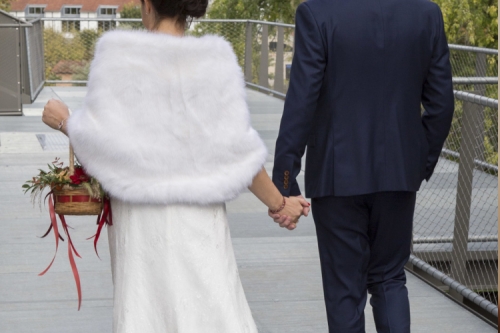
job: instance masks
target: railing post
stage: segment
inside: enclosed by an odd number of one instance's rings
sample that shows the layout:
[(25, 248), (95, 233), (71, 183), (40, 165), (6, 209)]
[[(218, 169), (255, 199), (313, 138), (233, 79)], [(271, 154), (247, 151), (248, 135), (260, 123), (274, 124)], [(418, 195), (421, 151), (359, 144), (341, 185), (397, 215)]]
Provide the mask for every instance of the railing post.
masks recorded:
[(245, 52), (245, 80), (248, 82), (252, 82), (252, 23), (247, 21), (246, 26), (246, 31)]
[(463, 110), (460, 149), (460, 158), (458, 176), (455, 217), (451, 269), (451, 276), (456, 280), (463, 284), (468, 285), (465, 280), (468, 252), (468, 241), (470, 220), (473, 178), (476, 139), (478, 115), (478, 108), (476, 104), (463, 101)]
[(284, 28), (281, 26), (277, 26), (277, 43), (275, 69), (275, 73), (274, 90), (280, 92), (285, 93), (284, 88)]
[(261, 48), (260, 62), (259, 67), (259, 85), (263, 87), (268, 88), (269, 84), (268, 75), (269, 67), (268, 63), (269, 59), (269, 54), (268, 47), (269, 49), (268, 40), (268, 25), (262, 24)]
[[(485, 53), (479, 53), (479, 51), (476, 55), (476, 68), (475, 66), (476, 77), (486, 77), (487, 62), (487, 58)], [(478, 149), (476, 158), (481, 161), (486, 161), (485, 157), (484, 136), (478, 136), (476, 141)], [(485, 108), (482, 106), (478, 106), (478, 117), (479, 117), (477, 125), (478, 125), (480, 133), (484, 133), (485, 126), (484, 119), (484, 112)], [(482, 96), (486, 96), (486, 85), (482, 84), (475, 84), (474, 87), (474, 93)]]

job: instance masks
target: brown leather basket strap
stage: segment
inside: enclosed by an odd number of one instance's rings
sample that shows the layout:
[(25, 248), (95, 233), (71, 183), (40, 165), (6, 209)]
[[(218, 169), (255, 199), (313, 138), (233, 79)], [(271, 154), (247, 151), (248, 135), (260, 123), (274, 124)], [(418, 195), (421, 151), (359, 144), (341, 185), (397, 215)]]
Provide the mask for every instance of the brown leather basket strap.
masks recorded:
[(73, 148), (70, 143), (69, 148), (69, 174), (70, 176), (74, 174), (74, 160), (75, 158)]

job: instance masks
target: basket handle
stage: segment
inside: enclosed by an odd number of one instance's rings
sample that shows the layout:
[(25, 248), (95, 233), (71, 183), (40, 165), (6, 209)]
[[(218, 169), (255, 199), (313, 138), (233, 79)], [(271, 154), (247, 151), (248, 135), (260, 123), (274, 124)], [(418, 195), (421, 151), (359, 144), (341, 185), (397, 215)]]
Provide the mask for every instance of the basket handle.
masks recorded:
[(69, 148), (69, 174), (70, 176), (74, 174), (74, 161), (75, 157), (72, 145), (70, 143)]

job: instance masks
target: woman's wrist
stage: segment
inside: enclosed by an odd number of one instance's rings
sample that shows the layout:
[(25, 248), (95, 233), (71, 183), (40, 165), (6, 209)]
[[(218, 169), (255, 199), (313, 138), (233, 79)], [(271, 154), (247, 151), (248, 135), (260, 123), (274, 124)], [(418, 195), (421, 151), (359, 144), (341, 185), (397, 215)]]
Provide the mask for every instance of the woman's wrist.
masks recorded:
[(65, 118), (59, 122), (57, 129), (61, 131), (62, 131), (63, 127), (64, 127), (66, 122), (68, 118)]
[(66, 135), (68, 135), (67, 130), (67, 120), (70, 118), (68, 117), (66, 118), (59, 123), (58, 128), (59, 131)]
[(279, 204), (275, 204), (269, 207), (269, 209), (270, 213), (275, 214), (276, 214), (280, 212), (285, 208), (286, 204), (286, 198), (283, 196), (280, 203)]

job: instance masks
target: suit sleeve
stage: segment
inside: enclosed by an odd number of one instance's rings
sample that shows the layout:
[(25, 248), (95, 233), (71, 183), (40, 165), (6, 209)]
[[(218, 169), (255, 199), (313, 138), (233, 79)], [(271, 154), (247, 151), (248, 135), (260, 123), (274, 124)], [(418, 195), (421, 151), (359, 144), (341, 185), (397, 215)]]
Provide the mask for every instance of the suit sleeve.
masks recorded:
[(422, 103), (425, 110), (422, 116), (422, 123), (425, 130), (426, 136), (429, 146), (429, 152), (427, 160), (425, 179), (428, 181), (432, 175), (439, 158), (441, 151), (450, 129), (454, 111), (454, 96), (453, 92), (451, 66), (449, 59), (449, 50), (444, 30), (444, 25), (441, 11), (436, 4), (437, 12), (437, 32), (435, 36), (434, 46), (429, 70), (423, 86), (422, 95)]
[(276, 146), (273, 174), (273, 181), (283, 196), (296, 196), (301, 194), (296, 178), (301, 168), (301, 159), (304, 154), (307, 141), (313, 124), (313, 120), (323, 79), (326, 62), (326, 49), (319, 29), (315, 19), (307, 3), (303, 3), (297, 8), (296, 17), (295, 40), (295, 52), (292, 64), (290, 78), (290, 84), (285, 101), (285, 105)]

